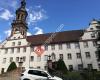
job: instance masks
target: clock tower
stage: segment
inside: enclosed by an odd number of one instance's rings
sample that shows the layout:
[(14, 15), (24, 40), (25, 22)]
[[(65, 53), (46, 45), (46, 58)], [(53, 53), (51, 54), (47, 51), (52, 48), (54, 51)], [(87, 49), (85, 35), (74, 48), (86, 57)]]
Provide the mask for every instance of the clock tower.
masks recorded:
[(23, 37), (24, 38), (26, 38), (27, 34), (27, 28), (28, 30), (26, 19), (28, 15), (28, 14), (25, 7), (26, 7), (26, 3), (25, 0), (23, 0), (21, 1), (21, 5), (16, 11), (16, 16), (15, 20), (13, 20), (12, 24), (12, 28), (11, 35), (12, 37), (15, 33), (16, 34), (20, 33)]

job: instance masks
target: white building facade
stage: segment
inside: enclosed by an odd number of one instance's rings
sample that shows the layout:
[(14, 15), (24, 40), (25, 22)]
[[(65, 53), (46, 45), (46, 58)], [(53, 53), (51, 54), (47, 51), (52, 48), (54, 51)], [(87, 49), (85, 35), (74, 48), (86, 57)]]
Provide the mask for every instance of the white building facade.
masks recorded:
[[(6, 72), (11, 62), (15, 62), (18, 67), (20, 66), (20, 63), (22, 63), (22, 67), (27, 68), (31, 67), (35, 68), (39, 68), (46, 69), (47, 65), (48, 56), (51, 56), (49, 57), (54, 63), (54, 61), (58, 61), (59, 59), (63, 59), (66, 65), (69, 70), (71, 69), (76, 70), (80, 70), (83, 68), (91, 68), (95, 69), (100, 70), (100, 62), (97, 60), (98, 56), (96, 50), (97, 52), (97, 39), (96, 41), (97, 35), (96, 31), (100, 31), (100, 21), (96, 20), (91, 21), (87, 29), (85, 30), (77, 30), (69, 31), (57, 32), (56, 36), (51, 38), (50, 37), (55, 33), (42, 34), (38, 35), (28, 36), (26, 34), (28, 29), (26, 19), (28, 14), (25, 8), (26, 2), (25, 4), (25, 0), (22, 0), (21, 5), (21, 7), (16, 10), (16, 18), (13, 22), (12, 25), (12, 29), (11, 36), (1, 43), (0, 48), (0, 73), (2, 72)], [(52, 40), (49, 40), (50, 39)], [(48, 40), (50, 41), (47, 41)]]

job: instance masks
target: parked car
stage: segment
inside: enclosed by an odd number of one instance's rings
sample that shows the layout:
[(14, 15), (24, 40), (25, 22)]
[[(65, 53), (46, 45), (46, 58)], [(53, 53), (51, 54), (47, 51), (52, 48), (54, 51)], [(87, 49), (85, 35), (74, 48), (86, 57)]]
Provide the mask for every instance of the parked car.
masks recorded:
[(51, 75), (50, 73), (44, 70), (38, 69), (27, 69), (26, 71), (21, 74), (20, 80), (64, 80), (56, 76)]

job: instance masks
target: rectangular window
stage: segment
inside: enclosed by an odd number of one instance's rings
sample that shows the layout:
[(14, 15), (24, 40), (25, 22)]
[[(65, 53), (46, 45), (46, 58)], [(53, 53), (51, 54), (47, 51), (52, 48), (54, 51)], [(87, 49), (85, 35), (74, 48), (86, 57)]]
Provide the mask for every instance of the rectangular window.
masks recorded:
[(45, 49), (47, 52), (48, 48), (48, 45), (45, 45)]
[(59, 44), (59, 50), (62, 50), (62, 44)]
[(15, 46), (15, 42), (12, 42), (12, 46)]
[(81, 57), (81, 53), (76, 53), (77, 57), (77, 59), (80, 59)]
[(21, 42), (18, 42), (18, 45), (21, 45)]
[(91, 38), (95, 38), (95, 33), (92, 33), (91, 36)]
[(44, 55), (44, 61), (47, 61), (48, 59), (48, 55)]
[(3, 63), (6, 63), (6, 58), (3, 58)]
[(34, 47), (31, 47), (31, 52), (35, 51), (34, 50)]
[(66, 43), (66, 45), (67, 49), (71, 49), (71, 44), (70, 43)]
[(83, 42), (84, 48), (88, 48), (88, 42)]
[(83, 69), (83, 65), (82, 64), (78, 64), (78, 70), (82, 70)]
[(34, 56), (31, 56), (30, 59), (30, 61), (34, 61)]
[(25, 62), (26, 61), (26, 57), (24, 56), (23, 58), (23, 62)]
[(91, 52), (85, 52), (86, 58), (91, 58), (90, 53)]
[(71, 53), (68, 53), (67, 55), (69, 60), (73, 59), (72, 58), (72, 57)]
[(93, 41), (93, 46), (96, 47), (97, 45), (97, 41)]
[(53, 43), (51, 46), (51, 50), (55, 50), (55, 45)]
[(63, 54), (59, 54), (59, 58), (63, 60)]
[(16, 62), (19, 62), (19, 57), (16, 57)]
[(98, 57), (98, 51), (95, 51), (95, 55), (97, 59)]
[(41, 60), (41, 56), (37, 56), (37, 61), (40, 62)]
[(10, 57), (10, 62), (13, 62), (13, 57)]
[(92, 64), (87, 64), (88, 69), (91, 69), (89, 70), (93, 69), (93, 68)]
[(8, 49), (5, 49), (5, 54), (9, 53), (8, 52)]
[(72, 71), (73, 69), (73, 65), (69, 65), (69, 71)]
[(17, 53), (20, 53), (20, 48), (17, 48)]
[(14, 48), (11, 48), (11, 53), (14, 53)]
[(75, 43), (75, 48), (78, 49), (80, 48), (80, 46), (78, 42)]
[(24, 47), (23, 50), (23, 52), (26, 52), (26, 47)]

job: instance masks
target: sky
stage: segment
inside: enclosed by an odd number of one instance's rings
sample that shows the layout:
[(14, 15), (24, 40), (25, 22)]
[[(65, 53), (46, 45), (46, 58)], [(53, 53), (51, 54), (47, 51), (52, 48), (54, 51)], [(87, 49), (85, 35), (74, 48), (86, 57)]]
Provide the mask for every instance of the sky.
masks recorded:
[[(76, 30), (82, 29), (86, 29), (88, 27), (90, 22), (94, 19), (100, 19), (100, 0), (26, 0), (27, 5), (26, 6), (26, 10), (27, 8), (28, 14), (27, 21), (29, 29), (27, 33), (28, 36), (33, 35), (43, 34), (52, 32), (56, 32), (62, 24), (63, 26), (59, 31)], [(20, 7), (20, 1), (22, 0), (0, 0), (0, 42), (4, 40), (10, 35), (11, 29), (11, 24), (13, 20), (14, 20), (16, 15), (15, 14), (16, 9)]]

